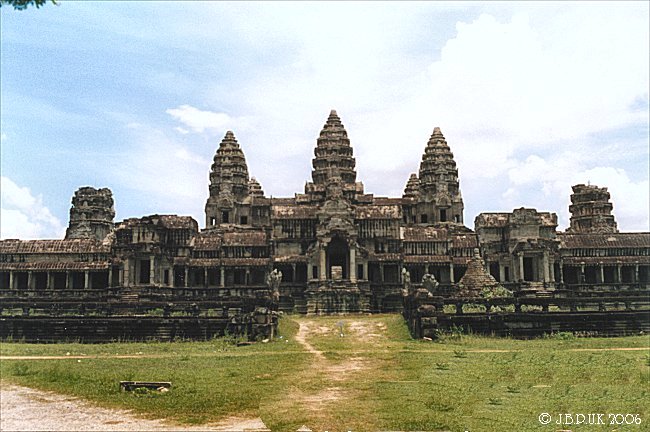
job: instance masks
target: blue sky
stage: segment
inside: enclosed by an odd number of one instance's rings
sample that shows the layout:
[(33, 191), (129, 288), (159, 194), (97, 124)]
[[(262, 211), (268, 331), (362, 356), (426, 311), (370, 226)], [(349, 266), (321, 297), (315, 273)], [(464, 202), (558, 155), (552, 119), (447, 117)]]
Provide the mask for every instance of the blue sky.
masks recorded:
[(512, 3), (298, 2), (62, 2), (58, 5), (22, 11), (1, 8), (1, 101), (2, 238), (55, 238), (63, 236), (73, 193), (80, 186), (110, 187), (114, 193), (117, 220), (157, 213), (192, 215), (202, 226), (211, 160), (226, 130), (233, 130), (245, 152), (250, 174), (259, 180), (267, 196), (294, 196), (310, 178), (313, 147), (331, 108), (337, 110), (349, 134), (356, 157), (358, 177), (375, 196), (401, 196), (410, 172), (417, 172), (424, 148), (434, 127), (439, 125), (456, 157), (465, 205), (465, 222), (470, 227), (479, 212), (508, 211), (523, 206), (559, 213), (560, 229), (567, 227), (570, 185), (588, 182), (609, 188), (621, 231), (648, 231), (649, 15), (648, 2)]

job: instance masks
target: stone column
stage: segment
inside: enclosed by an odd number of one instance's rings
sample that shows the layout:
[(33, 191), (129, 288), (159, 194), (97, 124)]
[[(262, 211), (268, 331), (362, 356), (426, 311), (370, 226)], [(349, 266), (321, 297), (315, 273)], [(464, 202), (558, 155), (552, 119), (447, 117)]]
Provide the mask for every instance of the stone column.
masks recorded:
[(425, 263), (425, 273), (430, 274), (429, 272), (430, 270), (430, 266), (428, 262), (426, 265)]
[(28, 290), (32, 290), (34, 288), (33, 285), (33, 272), (31, 271), (27, 271), (28, 275), (27, 288)]
[(46, 289), (49, 290), (53, 289), (54, 288), (53, 284), (52, 275), (50, 271), (46, 272)]
[(245, 271), (245, 285), (250, 285), (250, 268), (247, 267)]
[(156, 272), (155, 271), (155, 258), (156, 257), (152, 256), (150, 258), (150, 267), (149, 284), (153, 285), (154, 284), (156, 283), (155, 276)]
[(524, 258), (522, 253), (520, 253), (518, 254), (519, 266), (519, 279), (520, 281), (524, 281)]
[[(14, 271), (9, 270), (9, 289), (13, 290), (14, 288)], [(638, 272), (638, 265), (637, 267), (637, 274)]]
[(564, 270), (563, 261), (560, 257), (559, 268), (560, 266), (560, 283), (564, 283)]
[(585, 266), (585, 264), (581, 264), (580, 269), (580, 276), (579, 283), (583, 284), (586, 283)]
[(634, 279), (634, 283), (638, 283), (639, 281), (639, 265), (637, 264), (635, 264)]
[(109, 266), (108, 271), (108, 287), (111, 287), (113, 282), (113, 273), (112, 268), (113, 267)]
[(455, 283), (455, 276), (454, 265), (453, 260), (450, 264), (450, 283)]
[(368, 265), (367, 261), (363, 263), (363, 276), (364, 280), (368, 280)]
[(356, 271), (357, 273), (356, 264), (356, 248), (352, 247), (350, 249), (350, 256), (349, 263), (350, 271), (349, 278), (351, 282), (355, 283), (357, 280), (357, 276)]
[(542, 259), (543, 263), (543, 282), (545, 283), (549, 282), (550, 279), (549, 274), (549, 261), (548, 252), (544, 250)]
[(220, 286), (223, 287), (225, 286), (225, 270), (223, 266), (221, 267), (220, 268)]
[(90, 285), (90, 278), (89, 271), (87, 270), (85, 271), (84, 272), (84, 289), (89, 289)]
[(380, 263), (380, 279), (383, 284), (385, 280), (384, 268), (384, 264), (382, 263)]
[(128, 287), (131, 285), (130, 280), (130, 274), (131, 260), (127, 259), (124, 264), (123, 273), (123, 285), (124, 287)]
[(324, 247), (321, 245), (319, 252), (319, 276), (320, 274), (319, 280), (326, 280), (327, 278), (326, 265), (326, 253)]
[(118, 271), (118, 282), (121, 286), (125, 286), (124, 276), (124, 272), (122, 268), (121, 267)]
[(622, 283), (622, 274), (621, 265), (619, 264), (617, 264), (617, 281), (619, 284)]
[(499, 264), (499, 282), (504, 282), (505, 278), (505, 269), (502, 263), (500, 261)]
[(598, 264), (599, 268), (599, 274), (600, 278), (598, 281), (600, 284), (604, 283), (604, 267), (602, 263), (600, 263)]
[(65, 290), (71, 289), (70, 288), (70, 271), (66, 271), (65, 284)]
[(185, 266), (184, 271), (184, 287), (188, 287), (189, 285), (189, 267), (187, 266)]
[(555, 281), (554, 263), (555, 264), (554, 260), (550, 260), (549, 263), (549, 268), (550, 282), (554, 283)]

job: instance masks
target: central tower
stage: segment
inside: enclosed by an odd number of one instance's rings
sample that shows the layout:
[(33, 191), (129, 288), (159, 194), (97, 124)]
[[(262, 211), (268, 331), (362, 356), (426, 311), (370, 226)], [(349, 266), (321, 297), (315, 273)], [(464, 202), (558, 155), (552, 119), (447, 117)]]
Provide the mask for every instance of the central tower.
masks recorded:
[(322, 202), (326, 197), (327, 185), (335, 178), (340, 178), (343, 196), (351, 202), (355, 200), (356, 196), (363, 193), (363, 184), (356, 181), (355, 160), (347, 133), (336, 111), (332, 110), (317, 140), (317, 145), (314, 151), (315, 156), (312, 162), (312, 182), (305, 184), (305, 192), (310, 198), (312, 202)]
[(403, 197), (405, 201), (405, 222), (409, 223), (432, 224), (443, 222), (463, 223), (463, 213), (464, 207), (459, 185), (458, 170), (452, 153), (439, 127), (435, 127), (433, 132), (425, 148), (419, 170), (419, 175), (412, 174), (408, 181)]

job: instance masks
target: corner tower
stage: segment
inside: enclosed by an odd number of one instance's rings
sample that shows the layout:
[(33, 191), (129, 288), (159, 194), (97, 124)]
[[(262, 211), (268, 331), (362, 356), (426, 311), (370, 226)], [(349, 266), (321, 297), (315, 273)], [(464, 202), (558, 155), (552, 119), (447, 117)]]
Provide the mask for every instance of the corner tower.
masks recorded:
[(115, 216), (114, 203), (111, 190), (107, 188), (96, 189), (92, 187), (82, 187), (77, 190), (72, 199), (72, 205), (70, 212), (69, 225), (66, 231), (65, 239), (86, 239), (93, 238), (98, 240), (102, 240), (112, 231), (114, 226), (113, 221)]
[(358, 194), (363, 194), (363, 184), (356, 181), (355, 160), (347, 133), (336, 111), (332, 110), (319, 136), (315, 150), (315, 157), (312, 161), (312, 182), (305, 184), (305, 193), (310, 196), (312, 201), (321, 201), (325, 199), (327, 186), (333, 178), (340, 177), (344, 197), (352, 202)]
[(610, 195), (606, 187), (601, 187), (590, 185), (579, 184), (572, 187), (571, 204), (569, 210), (571, 214), (570, 221), (570, 225), (566, 232), (575, 233), (618, 233), (617, 224), (612, 214), (613, 206), (610, 201)]
[(227, 131), (214, 157), (210, 175), (209, 197), (205, 207), (207, 228), (217, 225), (238, 222), (237, 205), (246, 199), (249, 194), (249, 174), (244, 154), (237, 141), (232, 131)]
[(429, 223), (446, 222), (463, 223), (463, 213), (464, 207), (458, 179), (458, 170), (451, 151), (439, 127), (435, 127), (433, 132), (426, 146), (419, 169), (419, 193), (416, 218), (418, 223)]

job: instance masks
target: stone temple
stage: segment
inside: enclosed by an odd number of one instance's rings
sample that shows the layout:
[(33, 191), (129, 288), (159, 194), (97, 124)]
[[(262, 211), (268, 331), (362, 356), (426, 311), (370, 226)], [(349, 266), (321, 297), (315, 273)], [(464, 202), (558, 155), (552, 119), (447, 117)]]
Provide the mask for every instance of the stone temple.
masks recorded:
[(116, 222), (111, 190), (83, 187), (74, 193), (66, 239), (25, 241), (9, 239), (0, 241), (0, 289), (37, 291), (119, 289), (126, 300), (144, 290), (182, 289), (200, 296), (208, 290), (217, 296), (255, 297), (257, 292), (267, 291), (267, 277), (275, 268), (283, 273), (278, 296), (280, 310), (311, 314), (396, 311), (401, 309), (404, 277), (419, 283), (425, 274), (432, 275), (442, 291), (455, 291), (470, 265), (471, 273), (465, 280), (495, 281), (515, 292), (548, 292), (561, 289), (623, 289), (632, 285), (646, 291), (650, 286), (650, 233), (619, 233), (607, 189), (591, 185), (575, 185), (571, 196), (570, 227), (564, 232), (557, 231), (557, 215), (525, 207), (503, 213), (481, 213), (475, 218), (473, 230), (465, 226), (458, 170), (451, 150), (440, 129), (435, 127), (424, 149), (418, 172), (406, 179), (402, 197), (386, 198), (367, 193), (357, 177), (353, 149), (344, 126), (336, 112), (332, 110), (316, 141), (311, 179), (303, 191), (290, 198), (267, 198), (260, 183), (249, 174), (245, 155), (233, 132), (226, 133), (217, 150), (210, 170), (209, 197), (205, 205), (205, 230), (191, 216), (153, 215)]

